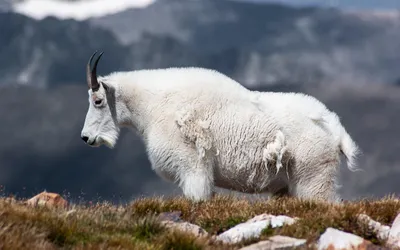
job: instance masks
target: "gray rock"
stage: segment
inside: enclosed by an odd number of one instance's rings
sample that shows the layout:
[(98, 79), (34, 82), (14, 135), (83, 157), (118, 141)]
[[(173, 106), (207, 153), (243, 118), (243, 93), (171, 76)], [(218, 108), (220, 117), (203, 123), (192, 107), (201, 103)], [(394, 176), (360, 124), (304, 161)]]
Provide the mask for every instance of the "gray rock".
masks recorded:
[(175, 222), (167, 220), (163, 221), (160, 223), (168, 229), (170, 229), (192, 234), (197, 237), (204, 237), (208, 236), (208, 233), (204, 229), (197, 225), (189, 223), (190, 222)]
[(183, 222), (182, 221), (181, 216), (182, 212), (180, 211), (175, 211), (171, 212), (165, 212), (161, 213), (158, 215), (158, 219), (162, 221)]

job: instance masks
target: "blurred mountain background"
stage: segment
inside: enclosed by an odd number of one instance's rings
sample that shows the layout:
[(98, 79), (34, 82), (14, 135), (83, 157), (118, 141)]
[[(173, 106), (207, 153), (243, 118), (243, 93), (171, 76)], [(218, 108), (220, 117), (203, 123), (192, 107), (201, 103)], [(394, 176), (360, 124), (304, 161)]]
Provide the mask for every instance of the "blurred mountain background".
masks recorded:
[(141, 140), (130, 131), (124, 130), (115, 149), (87, 147), (80, 138), (80, 133), (88, 107), (85, 68), (88, 59), (95, 50), (104, 50), (104, 57), (98, 68), (99, 75), (114, 71), (164, 67), (193, 66), (212, 68), (226, 74), (250, 89), (268, 91), (303, 92), (317, 97), (340, 116), (343, 123), (364, 152), (358, 162), (363, 171), (353, 173), (342, 165), (340, 180), (342, 187), (340, 191), (344, 199), (357, 199), (369, 197), (381, 197), (388, 194), (400, 194), (400, 140), (400, 9), (399, 1), (303, 1), (297, 0), (277, 1), (183, 0), (133, 1), (129, 4), (115, 0), (113, 12), (108, 8), (105, 0), (83, 1), (32, 0), (20, 1), (0, 0), (0, 154), (0, 182), (6, 194), (28, 197), (44, 190), (67, 194), (72, 198), (101, 199), (124, 201), (143, 195), (173, 195), (181, 193), (173, 184), (166, 183), (152, 172)]

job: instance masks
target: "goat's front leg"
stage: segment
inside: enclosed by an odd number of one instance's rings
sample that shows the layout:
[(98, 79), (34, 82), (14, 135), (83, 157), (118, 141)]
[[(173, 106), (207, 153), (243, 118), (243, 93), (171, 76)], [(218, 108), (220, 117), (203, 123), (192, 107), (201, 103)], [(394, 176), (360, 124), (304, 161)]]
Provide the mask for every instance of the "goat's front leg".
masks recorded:
[(176, 113), (176, 123), (180, 136), (176, 141), (181, 141), (181, 155), (185, 164), (179, 168), (179, 185), (186, 197), (195, 201), (207, 200), (213, 197), (214, 189), (214, 180), (213, 163), (212, 158), (215, 153), (213, 147), (213, 137), (209, 129), (209, 122), (200, 118), (194, 109), (184, 107), (183, 109)]
[(185, 197), (192, 200), (197, 202), (200, 201), (208, 200), (214, 196), (214, 179), (213, 175), (212, 166), (211, 166), (202, 162), (198, 162), (195, 166), (188, 168), (183, 169), (179, 176), (179, 185), (182, 190)]

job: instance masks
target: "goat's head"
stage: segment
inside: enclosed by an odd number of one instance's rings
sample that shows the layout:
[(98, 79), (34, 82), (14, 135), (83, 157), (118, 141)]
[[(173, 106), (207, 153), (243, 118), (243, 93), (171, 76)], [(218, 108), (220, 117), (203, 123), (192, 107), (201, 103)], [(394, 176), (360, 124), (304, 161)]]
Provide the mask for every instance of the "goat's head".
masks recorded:
[(117, 110), (119, 106), (116, 101), (115, 88), (109, 85), (100, 78), (98, 78), (96, 73), (97, 65), (103, 53), (101, 53), (95, 62), (92, 70), (91, 66), (93, 58), (97, 52), (95, 52), (91, 57), (87, 65), (87, 79), (89, 99), (89, 107), (81, 133), (81, 137), (89, 146), (98, 147), (103, 144), (111, 148), (114, 147), (118, 138), (120, 130), (118, 124)]

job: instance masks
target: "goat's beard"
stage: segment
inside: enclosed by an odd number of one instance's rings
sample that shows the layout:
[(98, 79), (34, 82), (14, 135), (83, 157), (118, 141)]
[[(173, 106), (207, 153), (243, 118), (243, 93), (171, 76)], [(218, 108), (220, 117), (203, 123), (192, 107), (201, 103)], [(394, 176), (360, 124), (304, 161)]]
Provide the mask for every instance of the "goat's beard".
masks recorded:
[(109, 148), (112, 149), (115, 147), (116, 143), (116, 141), (109, 138), (104, 138), (103, 136), (102, 140), (102, 144), (103, 144)]
[(108, 135), (102, 134), (99, 136), (98, 136), (97, 140), (99, 140), (98, 143), (99, 145), (103, 144), (109, 148), (112, 149), (114, 148), (116, 144), (118, 139), (119, 133), (117, 130), (115, 133), (111, 134), (106, 134)]

